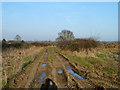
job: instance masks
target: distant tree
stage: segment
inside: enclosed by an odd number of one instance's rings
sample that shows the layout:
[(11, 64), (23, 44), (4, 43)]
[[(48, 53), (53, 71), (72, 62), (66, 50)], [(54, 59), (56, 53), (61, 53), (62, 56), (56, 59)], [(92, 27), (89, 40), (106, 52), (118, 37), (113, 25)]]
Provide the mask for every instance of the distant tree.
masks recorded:
[(25, 43), (24, 39), (23, 41), (22, 39), (21, 43)]
[(58, 38), (56, 38), (56, 41), (61, 41), (74, 40), (75, 37), (74, 36), (73, 32), (72, 32), (68, 30), (63, 30), (59, 33), (58, 34)]
[(16, 41), (21, 41), (21, 37), (18, 35), (16, 35), (15, 38)]
[(3, 44), (6, 44), (6, 40), (4, 38), (2, 41)]

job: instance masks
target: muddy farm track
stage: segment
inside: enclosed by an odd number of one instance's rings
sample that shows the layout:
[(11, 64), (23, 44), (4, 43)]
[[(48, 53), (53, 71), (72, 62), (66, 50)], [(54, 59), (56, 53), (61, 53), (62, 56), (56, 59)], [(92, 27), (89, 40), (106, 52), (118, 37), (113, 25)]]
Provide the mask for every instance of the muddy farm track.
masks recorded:
[(42, 88), (40, 89), (49, 88), (56, 88), (54, 89), (61, 88), (77, 88), (75, 89), (84, 88), (101, 88), (106, 87), (111, 88), (115, 88), (120, 86), (120, 83), (117, 82), (113, 80), (114, 81), (112, 81), (101, 76), (97, 77), (98, 78), (93, 77), (89, 78), (88, 79), (86, 70), (83, 70), (79, 63), (74, 63), (76, 62), (71, 61), (62, 55), (60, 53), (56, 52), (54, 48), (47, 48), (42, 51), (42, 56), (40, 57), (31, 64), (30, 67), (26, 68), (26, 69), (21, 71), (16, 77), (12, 78), (11, 83), (13, 88)]

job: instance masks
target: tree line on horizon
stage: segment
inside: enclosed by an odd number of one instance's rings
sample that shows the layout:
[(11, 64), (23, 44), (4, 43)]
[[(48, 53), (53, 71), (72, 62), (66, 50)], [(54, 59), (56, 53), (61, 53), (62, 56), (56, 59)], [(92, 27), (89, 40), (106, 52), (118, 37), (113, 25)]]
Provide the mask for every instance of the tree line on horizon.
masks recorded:
[(23, 40), (22, 40), (20, 35), (16, 35), (14, 39), (16, 41), (10, 41), (12, 42), (8, 43), (7, 42), (4, 38), (2, 41), (2, 45), (3, 49), (7, 47), (8, 48), (12, 47), (16, 48), (20, 48), (25, 47), (27, 48), (31, 46), (31, 45), (38, 46), (43, 46), (41, 47), (48, 46), (52, 46), (50, 45), (55, 46), (56, 46), (60, 48), (60, 49), (64, 49), (74, 51), (80, 51), (80, 49), (87, 49), (96, 48), (99, 44), (99, 42), (92, 38), (81, 39), (75, 38), (75, 37), (72, 31), (68, 30), (62, 30), (62, 31), (58, 33), (58, 37), (57, 37), (55, 42), (37, 42), (35, 41), (31, 43), (28, 43)]

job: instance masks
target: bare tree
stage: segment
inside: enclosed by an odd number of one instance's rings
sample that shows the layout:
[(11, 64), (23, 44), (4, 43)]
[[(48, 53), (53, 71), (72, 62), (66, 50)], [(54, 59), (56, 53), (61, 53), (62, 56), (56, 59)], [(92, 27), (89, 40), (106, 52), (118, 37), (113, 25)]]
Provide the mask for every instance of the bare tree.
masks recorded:
[(16, 41), (21, 41), (21, 37), (18, 35), (16, 35), (15, 38)]
[(61, 41), (74, 40), (75, 37), (74, 36), (73, 32), (72, 32), (68, 30), (63, 30), (59, 33), (58, 34), (58, 38), (56, 38), (56, 41)]
[(2, 44), (6, 44), (6, 40), (4, 38), (2, 41)]

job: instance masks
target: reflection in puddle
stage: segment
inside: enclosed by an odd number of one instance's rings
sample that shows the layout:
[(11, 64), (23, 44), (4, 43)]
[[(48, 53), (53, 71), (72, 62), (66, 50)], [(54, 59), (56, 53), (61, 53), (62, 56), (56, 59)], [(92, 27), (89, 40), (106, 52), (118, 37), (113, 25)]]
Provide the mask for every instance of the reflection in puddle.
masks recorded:
[(46, 66), (46, 64), (42, 64), (42, 66)]
[(46, 76), (46, 73), (44, 71), (41, 75), (40, 77), (39, 75), (39, 79), (41, 80), (38, 81), (41, 85), (43, 80)]
[(80, 76), (72, 70), (70, 66), (66, 66), (67, 71), (75, 77), (80, 78), (78, 79), (82, 79), (84, 78)]
[(63, 73), (63, 72), (60, 68), (58, 71), (59, 74)]
[(45, 60), (47, 60), (47, 57), (45, 57)]

